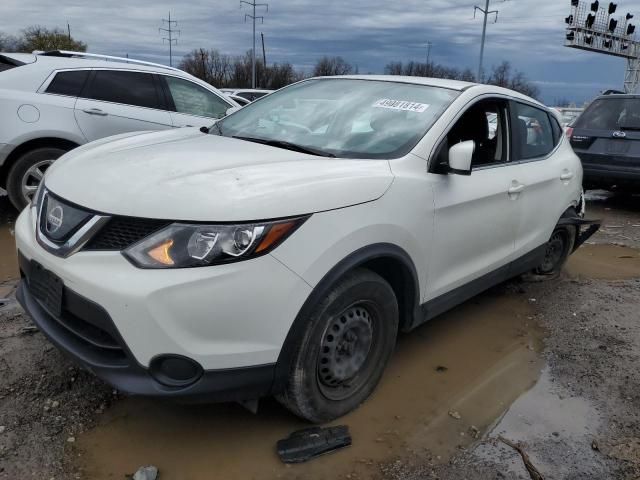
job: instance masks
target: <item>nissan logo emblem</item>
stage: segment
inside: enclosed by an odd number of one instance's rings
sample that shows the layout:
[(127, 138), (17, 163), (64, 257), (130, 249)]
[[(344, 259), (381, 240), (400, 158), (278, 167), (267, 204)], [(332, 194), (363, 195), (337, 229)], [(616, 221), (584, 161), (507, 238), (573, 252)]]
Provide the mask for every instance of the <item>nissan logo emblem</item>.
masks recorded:
[(613, 137), (618, 138), (626, 138), (626, 133), (623, 131), (616, 131), (614, 132), (613, 133)]
[(46, 229), (48, 233), (53, 234), (59, 230), (63, 223), (63, 219), (64, 213), (62, 207), (58, 205), (51, 209), (51, 211), (47, 214), (47, 218)]

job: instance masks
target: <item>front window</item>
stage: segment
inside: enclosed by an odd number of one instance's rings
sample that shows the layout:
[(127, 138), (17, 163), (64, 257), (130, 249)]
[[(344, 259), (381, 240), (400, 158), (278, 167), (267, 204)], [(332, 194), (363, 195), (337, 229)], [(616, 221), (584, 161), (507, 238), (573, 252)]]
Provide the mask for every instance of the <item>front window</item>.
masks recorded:
[(219, 121), (213, 131), (222, 135), (272, 142), (282, 142), (292, 144), (328, 155), (346, 158), (396, 158), (406, 154), (413, 148), (460, 92), (448, 89), (414, 84), (383, 81), (348, 79), (313, 79), (283, 89), (247, 106), (229, 117)]

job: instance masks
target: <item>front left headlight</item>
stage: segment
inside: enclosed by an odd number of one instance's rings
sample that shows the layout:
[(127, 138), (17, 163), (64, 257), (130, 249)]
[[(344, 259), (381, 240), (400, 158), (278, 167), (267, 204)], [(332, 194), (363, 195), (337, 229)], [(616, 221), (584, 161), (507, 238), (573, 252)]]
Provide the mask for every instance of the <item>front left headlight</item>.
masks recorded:
[(174, 223), (155, 233), (123, 251), (123, 255), (136, 266), (142, 268), (182, 268), (204, 266), (226, 263), (252, 258), (268, 253), (281, 243), (297, 229), (308, 217), (275, 221), (243, 224), (225, 224), (213, 225)]

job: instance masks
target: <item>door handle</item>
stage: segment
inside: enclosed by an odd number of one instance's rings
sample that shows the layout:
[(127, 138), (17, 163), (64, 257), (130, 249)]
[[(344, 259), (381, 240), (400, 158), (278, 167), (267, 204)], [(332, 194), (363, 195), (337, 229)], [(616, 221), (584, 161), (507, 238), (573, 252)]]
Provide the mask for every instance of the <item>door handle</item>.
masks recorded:
[(514, 184), (508, 189), (508, 193), (511, 195), (515, 195), (520, 193), (524, 190), (526, 186), (523, 184)]
[(109, 114), (98, 108), (92, 108), (90, 109), (83, 109), (84, 112), (91, 115), (103, 116), (107, 116)]
[(562, 173), (560, 177), (560, 180), (564, 181), (568, 181), (572, 179), (574, 177), (574, 173), (569, 171), (566, 171)]

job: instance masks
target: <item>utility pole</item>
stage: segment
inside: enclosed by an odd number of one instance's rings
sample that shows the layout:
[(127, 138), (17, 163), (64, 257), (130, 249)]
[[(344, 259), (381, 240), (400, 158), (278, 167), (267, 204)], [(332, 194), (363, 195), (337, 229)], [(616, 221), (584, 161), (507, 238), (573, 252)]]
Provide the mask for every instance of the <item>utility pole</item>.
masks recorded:
[(426, 62), (427, 66), (429, 65), (430, 61), (430, 56), (432, 45), (433, 45), (431, 41), (429, 41), (426, 43), (427, 51)]
[(70, 25), (67, 21), (68, 34), (68, 38), (70, 42), (71, 40)]
[[(168, 19), (162, 19), (163, 27), (159, 27), (159, 31), (162, 35), (162, 32), (166, 33), (169, 37), (163, 37), (163, 43), (168, 40), (169, 48), (170, 66), (172, 66), (172, 47), (175, 43), (177, 46), (177, 39), (173, 37), (173, 34), (176, 33), (180, 36), (180, 30), (174, 29), (177, 25), (177, 21), (171, 19), (171, 14), (169, 11)], [(166, 29), (164, 26), (166, 22)]]
[(478, 10), (483, 13), (484, 18), (483, 21), (483, 29), (482, 34), (480, 55), (477, 79), (478, 84), (483, 82), (483, 60), (485, 43), (486, 35), (487, 21), (489, 15), (495, 14), (494, 24), (496, 23), (498, 18), (498, 10), (489, 11), (490, 0), (486, 0), (484, 9), (475, 5), (474, 10), (474, 18)]
[(264, 34), (265, 33), (261, 32), (262, 47), (263, 59), (263, 78), (262, 82), (263, 88), (265, 88), (266, 82), (267, 66), (266, 59), (266, 55), (264, 38)]
[(265, 7), (268, 13), (268, 3), (256, 3), (256, 0), (252, 0), (251, 2), (244, 0), (240, 0), (240, 7), (242, 7), (242, 4), (246, 4), (252, 8), (252, 14), (245, 14), (245, 23), (247, 18), (251, 18), (253, 25), (253, 32), (252, 55), (252, 88), (255, 89), (256, 87), (256, 28), (255, 30), (256, 23), (256, 19), (260, 19), (263, 24), (264, 22), (264, 16), (256, 16), (256, 7)]

